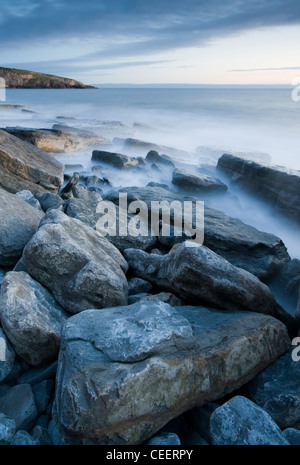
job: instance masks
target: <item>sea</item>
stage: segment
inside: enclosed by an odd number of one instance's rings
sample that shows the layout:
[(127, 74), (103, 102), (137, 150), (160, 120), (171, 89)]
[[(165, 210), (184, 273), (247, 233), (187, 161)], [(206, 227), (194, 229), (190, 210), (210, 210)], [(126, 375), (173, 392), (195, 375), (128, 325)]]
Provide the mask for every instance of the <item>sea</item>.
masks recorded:
[[(96, 89), (36, 89), (32, 90), (20, 89), (6, 89), (6, 104), (23, 105), (24, 108), (0, 111), (0, 127), (17, 126), (32, 128), (51, 128), (55, 124), (59, 124), (97, 132), (114, 142), (115, 146), (126, 138), (134, 138), (178, 149), (177, 161), (197, 168), (200, 162), (206, 164), (214, 169), (218, 156), (225, 152), (249, 152), (269, 159), (274, 164), (300, 171), (300, 101), (293, 99), (292, 88), (211, 87), (205, 88), (108, 88), (100, 86)], [(291, 257), (300, 259), (300, 229), (285, 217), (275, 213), (272, 208), (260, 200), (236, 187), (230, 186), (230, 194), (222, 198), (213, 196), (205, 199), (206, 203), (259, 229), (279, 236), (287, 247)], [(81, 164), (86, 172), (92, 170), (91, 157), (92, 148), (88, 147), (80, 151), (54, 155), (65, 164)], [(111, 180), (113, 186), (130, 185), (144, 186), (147, 181), (143, 176), (115, 173)], [(155, 179), (156, 174), (151, 180), (168, 183), (172, 189), (171, 179)], [(139, 154), (145, 156), (146, 152)]]

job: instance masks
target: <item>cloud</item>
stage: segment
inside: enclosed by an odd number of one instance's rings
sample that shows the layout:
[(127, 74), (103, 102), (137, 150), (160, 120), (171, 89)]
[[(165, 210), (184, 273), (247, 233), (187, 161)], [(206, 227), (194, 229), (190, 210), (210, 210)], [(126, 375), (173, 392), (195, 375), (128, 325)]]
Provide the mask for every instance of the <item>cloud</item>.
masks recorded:
[(300, 66), (296, 67), (281, 67), (259, 68), (241, 69), (233, 69), (227, 71), (229, 72), (252, 72), (271, 71), (283, 71), (296, 70), (300, 70)]
[[(218, 38), (236, 34), (250, 29), (299, 24), (300, 20), (300, 0), (218, 0), (132, 0), (46, 0), (1, 0), (0, 25), (0, 35), (1, 47), (13, 53), (14, 48), (44, 47), (56, 47), (58, 59), (64, 60), (64, 69), (79, 68), (79, 63), (87, 67), (91, 63), (100, 63), (91, 66), (100, 69), (122, 68), (126, 59), (133, 62), (132, 66), (139, 66), (138, 57), (148, 57), (151, 64), (151, 55), (162, 52), (167, 53), (179, 48), (202, 46)], [(67, 44), (72, 52), (72, 58), (68, 60)], [(50, 64), (55, 62), (49, 58), (49, 71), (54, 72), (54, 68), (50, 69)], [(114, 65), (107, 65), (106, 61), (115, 61)], [(56, 65), (60, 67), (62, 61)]]

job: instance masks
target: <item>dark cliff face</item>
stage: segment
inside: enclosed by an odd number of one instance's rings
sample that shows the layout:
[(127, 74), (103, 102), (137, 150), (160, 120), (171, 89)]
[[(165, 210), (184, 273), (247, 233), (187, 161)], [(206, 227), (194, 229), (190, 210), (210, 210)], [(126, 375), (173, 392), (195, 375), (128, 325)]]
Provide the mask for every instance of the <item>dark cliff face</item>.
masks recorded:
[(63, 88), (71, 88), (82, 89), (95, 88), (95, 87), (86, 85), (78, 81), (72, 79), (29, 71), (10, 68), (6, 68), (0, 67), (0, 78), (4, 79), (7, 88), (52, 88), (56, 89)]

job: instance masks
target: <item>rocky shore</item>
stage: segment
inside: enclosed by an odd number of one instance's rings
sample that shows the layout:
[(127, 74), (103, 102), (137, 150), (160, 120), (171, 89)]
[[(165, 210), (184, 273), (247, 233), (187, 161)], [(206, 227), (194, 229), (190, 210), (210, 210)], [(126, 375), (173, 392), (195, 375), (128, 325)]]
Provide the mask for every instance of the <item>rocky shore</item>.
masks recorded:
[[(0, 445), (275, 445), (300, 445), (300, 363), (296, 343), (300, 325), (300, 261), (291, 258), (283, 241), (277, 235), (261, 231), (218, 209), (200, 205), (211, 194), (222, 200), (231, 194), (231, 182), (252, 188), (298, 224), (297, 196), (300, 191), (300, 173), (286, 170), (237, 154), (221, 154), (216, 160), (217, 168), (200, 160), (197, 166), (188, 166), (177, 160), (189, 156), (185, 152), (132, 138), (109, 140), (99, 133), (58, 125), (51, 129), (3, 128), (0, 134)], [(182, 214), (189, 205), (199, 205), (199, 223), (203, 228), (203, 244), (193, 242), (193, 236), (182, 224)], [(82, 149), (88, 151), (92, 167), (89, 172), (70, 164), (67, 170), (54, 154)], [(295, 312), (292, 316), (277, 300), (272, 290), (276, 285), (295, 302)], [(135, 185), (135, 179), (148, 173), (159, 179), (170, 180), (170, 184), (152, 181), (142, 187)], [(116, 182), (120, 173), (132, 182), (125, 187)], [(163, 205), (169, 207), (168, 215), (158, 214)], [(108, 208), (113, 212), (112, 217), (105, 217)]]

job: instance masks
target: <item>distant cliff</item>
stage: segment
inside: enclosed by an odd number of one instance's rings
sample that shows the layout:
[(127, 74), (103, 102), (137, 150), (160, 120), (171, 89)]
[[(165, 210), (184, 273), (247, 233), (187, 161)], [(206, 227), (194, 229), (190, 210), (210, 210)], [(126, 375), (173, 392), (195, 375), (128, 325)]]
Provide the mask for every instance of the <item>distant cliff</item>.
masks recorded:
[(76, 80), (63, 77), (35, 72), (31, 71), (9, 68), (0, 67), (0, 78), (5, 79), (5, 83), (7, 88), (31, 88), (42, 89), (40, 88), (58, 89), (62, 88), (63, 89), (67, 88), (82, 89), (95, 88), (95, 87), (86, 85)]

